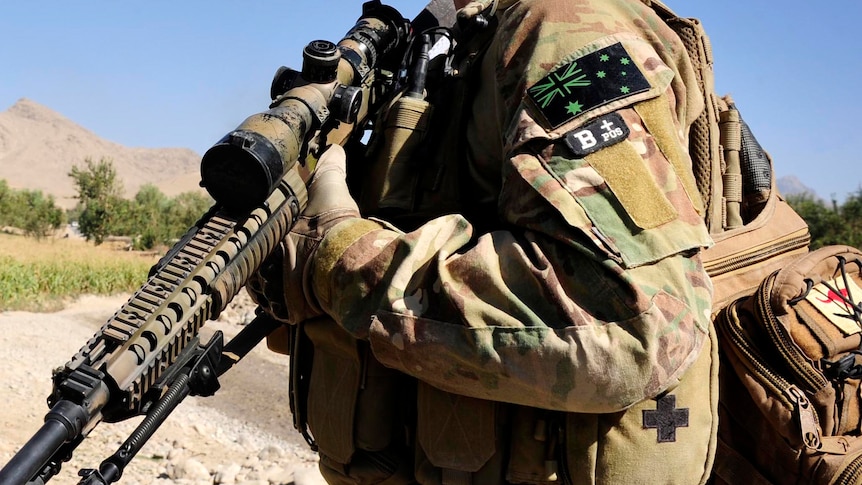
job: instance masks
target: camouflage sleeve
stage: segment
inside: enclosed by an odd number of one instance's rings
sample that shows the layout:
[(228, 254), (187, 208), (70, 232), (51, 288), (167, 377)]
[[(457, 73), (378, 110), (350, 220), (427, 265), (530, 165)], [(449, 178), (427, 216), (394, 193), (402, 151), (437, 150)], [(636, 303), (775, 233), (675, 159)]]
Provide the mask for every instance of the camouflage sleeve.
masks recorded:
[[(483, 110), (498, 119), (476, 120), (477, 125), (497, 126), (503, 150), (498, 209), (512, 229), (474, 235), (468, 221), (456, 215), (442, 217), (406, 234), (369, 220), (353, 219), (340, 223), (327, 234), (314, 257), (312, 285), (321, 306), (355, 336), (368, 340), (380, 362), (456, 394), (550, 409), (594, 413), (618, 411), (672, 387), (699, 354), (709, 326), (711, 287), (697, 252), (711, 242), (698, 212), (700, 205), (690, 171), (684, 133), (701, 98), (686, 95), (689, 70), (666, 32), (654, 30), (648, 12), (627, 2), (587, 2), (604, 6), (594, 11), (570, 2), (521, 1), (503, 14), (499, 32), (483, 65), (483, 89), (488, 86), (495, 109)], [(473, 153), (475, 163), (482, 163), (481, 153)], [(565, 22), (576, 14), (582, 23)]]

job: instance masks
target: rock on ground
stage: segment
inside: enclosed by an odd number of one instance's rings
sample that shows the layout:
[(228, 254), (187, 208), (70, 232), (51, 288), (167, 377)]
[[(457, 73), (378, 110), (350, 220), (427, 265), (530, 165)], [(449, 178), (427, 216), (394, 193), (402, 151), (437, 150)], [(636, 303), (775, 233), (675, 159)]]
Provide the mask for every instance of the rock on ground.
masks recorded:
[[(220, 379), (223, 389), (210, 398), (189, 397), (181, 404), (148, 442), (127, 468), (119, 483), (127, 485), (171, 484), (249, 484), (272, 485), (291, 484), (297, 476), (297, 485), (324, 483), (316, 470), (317, 457), (293, 429), (287, 403), (287, 357), (273, 354), (262, 345)], [(64, 364), (125, 301), (127, 296), (115, 297), (84, 297), (57, 313), (0, 312), (0, 392), (4, 405), (0, 407), (0, 466), (5, 465), (13, 455), (39, 428), (47, 411), (45, 400), (51, 389), (51, 370)], [(115, 452), (141, 419), (135, 418), (119, 423), (100, 423), (76, 450), (73, 457), (49, 484), (76, 484), (78, 469), (97, 468), (100, 462)], [(207, 323), (202, 336), (221, 329), (227, 337), (234, 335), (252, 318), (254, 305), (242, 292), (217, 321)]]

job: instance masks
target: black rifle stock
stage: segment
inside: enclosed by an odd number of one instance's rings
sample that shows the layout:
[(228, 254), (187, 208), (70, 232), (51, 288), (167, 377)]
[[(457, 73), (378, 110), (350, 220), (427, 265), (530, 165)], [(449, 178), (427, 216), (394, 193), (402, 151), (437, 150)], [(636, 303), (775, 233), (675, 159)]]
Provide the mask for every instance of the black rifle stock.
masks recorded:
[(124, 468), (171, 411), (187, 394), (209, 396), (219, 388), (217, 378), (278, 325), (261, 315), (226, 346), (219, 332), (207, 344), (200, 344), (197, 334), (206, 321), (216, 318), (288, 232), (306, 204), (305, 182), (313, 172), (317, 153), (330, 143), (345, 144), (398, 89), (398, 76), (411, 26), (397, 11), (374, 0), (363, 4), (363, 15), (338, 45), (318, 40), (305, 47), (302, 73), (282, 67), (273, 82), (271, 110), (250, 117), (205, 153), (201, 165), (202, 184), (217, 202), (153, 268), (148, 279), (54, 377), (45, 423), (0, 471), (0, 485), (43, 484), (56, 474), (75, 449), (100, 422), (115, 422), (139, 415), (146, 416), (129, 439), (96, 470), (81, 470), (81, 484), (108, 484), (119, 480)]

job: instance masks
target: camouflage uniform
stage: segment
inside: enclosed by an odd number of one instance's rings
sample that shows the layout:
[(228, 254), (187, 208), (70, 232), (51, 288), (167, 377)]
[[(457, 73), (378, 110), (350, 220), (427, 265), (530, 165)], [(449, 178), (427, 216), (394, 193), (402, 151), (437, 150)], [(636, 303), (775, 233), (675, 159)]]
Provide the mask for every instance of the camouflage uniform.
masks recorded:
[[(564, 478), (574, 483), (697, 483), (706, 479), (713, 451), (715, 352), (709, 334), (712, 288), (700, 262), (699, 250), (711, 243), (689, 165), (688, 128), (704, 107), (692, 65), (680, 40), (648, 6), (636, 0), (526, 0), (499, 5), (497, 30), (481, 60), (469, 72), (479, 83), (466, 124), (467, 149), (459, 161), (470, 176), (472, 200), (497, 206), (485, 218), (501, 221), (491, 231), (476, 234), (470, 221), (459, 215), (442, 215), (407, 233), (373, 219), (349, 218), (326, 233), (312, 261), (312, 288), (321, 308), (358, 342), (369, 342), (374, 361), (417, 379), (416, 426), (415, 479), (425, 483), (553, 483)], [(324, 461), (349, 462), (353, 449), (329, 448), (320, 446)], [(327, 434), (319, 417), (311, 422), (315, 436)], [(313, 373), (309, 413), (318, 404)]]

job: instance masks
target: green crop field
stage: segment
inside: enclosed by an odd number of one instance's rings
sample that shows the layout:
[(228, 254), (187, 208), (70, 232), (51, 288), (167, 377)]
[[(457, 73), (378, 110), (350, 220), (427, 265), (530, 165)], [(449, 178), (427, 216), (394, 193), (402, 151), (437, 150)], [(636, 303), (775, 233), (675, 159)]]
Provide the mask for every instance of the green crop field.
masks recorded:
[(0, 310), (52, 311), (60, 308), (67, 302), (84, 294), (109, 295), (133, 292), (144, 283), (149, 269), (158, 259), (157, 255), (125, 251), (107, 244), (97, 246), (81, 241), (66, 239), (52, 239), (38, 240), (16, 235), (0, 234)]

